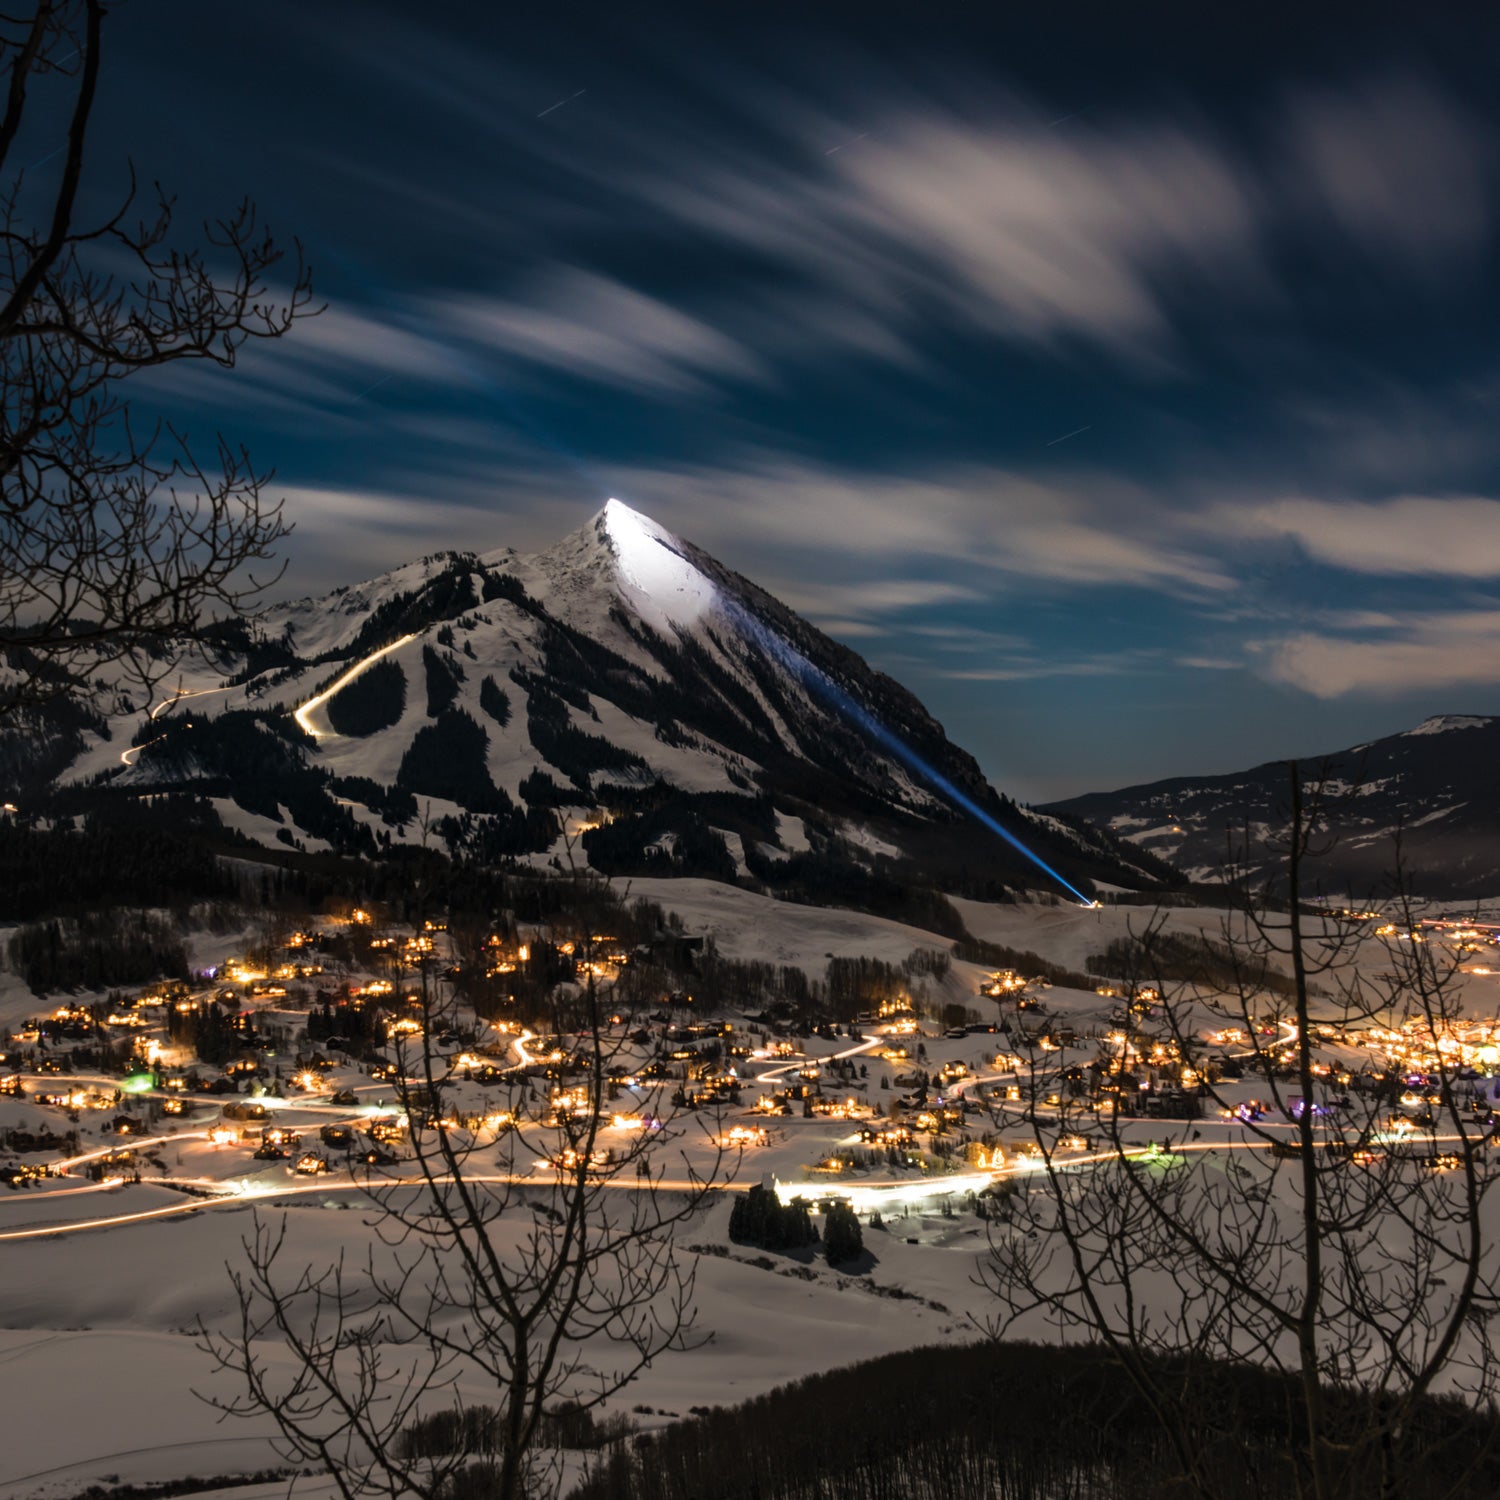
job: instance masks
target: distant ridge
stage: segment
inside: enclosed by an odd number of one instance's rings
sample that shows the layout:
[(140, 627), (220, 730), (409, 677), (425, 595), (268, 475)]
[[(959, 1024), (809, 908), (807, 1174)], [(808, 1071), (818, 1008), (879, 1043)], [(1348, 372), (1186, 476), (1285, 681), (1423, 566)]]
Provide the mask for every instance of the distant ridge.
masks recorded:
[[(1400, 832), (1403, 858), (1419, 892), (1439, 899), (1500, 897), (1500, 716), (1434, 715), (1413, 728), (1303, 764), (1309, 775), (1325, 762), (1333, 781), (1339, 843), (1319, 864), (1318, 872), (1328, 889), (1357, 896), (1377, 892), (1395, 864), (1395, 836)], [(1225, 856), (1227, 831), (1279, 826), (1285, 813), (1287, 780), (1284, 763), (1272, 762), (1245, 771), (1218, 776), (1176, 778), (1068, 799), (1050, 808), (1084, 818), (1174, 862), (1195, 878), (1214, 879)]]

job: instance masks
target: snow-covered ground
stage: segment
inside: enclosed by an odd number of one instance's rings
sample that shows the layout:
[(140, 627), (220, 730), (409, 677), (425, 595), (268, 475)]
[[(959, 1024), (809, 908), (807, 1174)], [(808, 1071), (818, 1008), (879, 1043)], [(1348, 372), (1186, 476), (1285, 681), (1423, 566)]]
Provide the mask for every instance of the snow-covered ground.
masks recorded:
[[(293, 1178), (284, 1163), (253, 1161), (248, 1143), (208, 1140), (219, 1102), (205, 1099), (190, 1118), (153, 1124), (160, 1137), (142, 1152), (142, 1182), (94, 1184), (76, 1172), (0, 1198), (0, 1367), (5, 1368), (9, 1442), (0, 1458), (0, 1495), (60, 1500), (92, 1484), (250, 1472), (278, 1464), (268, 1421), (224, 1425), (199, 1395), (228, 1390), (197, 1342), (196, 1325), (228, 1329), (236, 1312), (227, 1269), (242, 1260), (254, 1212), (286, 1219), (294, 1260), (326, 1266), (342, 1251), (356, 1260), (378, 1242), (358, 1183), (337, 1168), (327, 1178)], [(821, 1166), (833, 1153), (857, 1146), (857, 1120), (749, 1115), (748, 1105), (812, 1060), (846, 1053), (857, 1076), (828, 1085), (862, 1112), (882, 1114), (901, 1088), (883, 1085), (916, 1061), (929, 1072), (962, 1062), (969, 1072), (948, 1094), (1005, 1078), (1004, 1037), (983, 1031), (950, 1037), (930, 1021), (908, 1036), (804, 1038), (790, 1059), (760, 1057), (746, 1064), (748, 1097), (730, 1119), (765, 1120), (771, 1137), (737, 1162), (739, 1186), (767, 1178), (815, 1198), (831, 1189), (885, 1220), (864, 1234), (875, 1261), (867, 1277), (842, 1274), (816, 1259), (769, 1258), (727, 1242), (728, 1197), (718, 1197), (677, 1234), (680, 1253), (696, 1265), (699, 1347), (659, 1357), (613, 1404), (645, 1426), (698, 1406), (733, 1403), (807, 1373), (913, 1345), (975, 1338), (996, 1307), (975, 1280), (987, 1248), (986, 1226), (965, 1209), (966, 1193), (991, 1177), (966, 1165), (831, 1173)], [(868, 956), (896, 964), (918, 949), (947, 949), (946, 940), (918, 928), (851, 912), (791, 905), (708, 881), (635, 880), (629, 894), (650, 897), (682, 917), (687, 933), (711, 933), (724, 956), (800, 966), (817, 978), (831, 956)], [(1141, 908), (956, 902), (973, 934), (1081, 970), (1088, 955), (1144, 924)], [(276, 1122), (306, 1132), (335, 1117), (365, 1114), (390, 1091), (350, 1068), (332, 1073), (318, 1095), (296, 1092), (274, 1105)], [(1083, 1033), (1108, 1026), (1111, 998), (1058, 986), (1044, 991), (1047, 1012)], [(958, 1001), (997, 1016), (1000, 1006), (978, 992), (986, 971), (957, 962), (929, 1001)], [(49, 1008), (0, 972), (0, 1025), (11, 1027)], [(0, 1098), (0, 1124), (67, 1128), (58, 1113), (28, 1099)], [(245, 948), (253, 933), (195, 936), (192, 960), (203, 965)], [(1237, 1121), (1204, 1120), (1192, 1149), (1225, 1150), (1244, 1137)], [(104, 1135), (105, 1113), (82, 1111), (80, 1154), (135, 1143)], [(1500, 1010), (1500, 979), (1476, 974), (1467, 979), (1476, 1013)], [(1219, 913), (1189, 908), (1167, 914), (1183, 930), (1217, 931)], [(335, 1086), (355, 1089), (359, 1106), (341, 1110), (325, 1097)], [(897, 1041), (909, 1046), (914, 1061), (892, 1061), (880, 1052)], [(300, 1479), (293, 1495), (322, 1498), (326, 1484)], [(213, 1188), (217, 1197), (187, 1196), (193, 1183)], [(1143, 1135), (1183, 1128), (1143, 1122)], [(1097, 1044), (1080, 1042), (1075, 1060), (1087, 1060)], [(88, 1418), (59, 1425), (59, 1409)], [(466, 1398), (483, 1402), (487, 1392), (466, 1386)]]
[[(199, 1393), (230, 1391), (191, 1332), (197, 1320), (226, 1331), (236, 1313), (225, 1267), (243, 1258), (239, 1240), (250, 1229), (248, 1207), (115, 1231), (4, 1246), (8, 1274), (0, 1291), (0, 1366), (8, 1366), (7, 1427), (15, 1435), (69, 1431), (52, 1441), (12, 1441), (0, 1463), (0, 1494), (62, 1496), (113, 1474), (125, 1481), (249, 1471), (277, 1465), (270, 1420), (221, 1424)], [(876, 1279), (945, 1301), (954, 1310), (944, 1314), (918, 1301), (879, 1297), (815, 1261), (809, 1281), (707, 1254), (695, 1256), (702, 1348), (661, 1357), (616, 1403), (620, 1411), (650, 1405), (657, 1415), (635, 1418), (649, 1427), (696, 1405), (734, 1403), (804, 1374), (908, 1346), (974, 1336), (963, 1311), (983, 1300), (973, 1287), (963, 1292), (980, 1241), (972, 1225), (964, 1241), (938, 1248), (905, 1245), (898, 1220), (891, 1234), (873, 1234), (882, 1261)], [(342, 1250), (357, 1260), (375, 1240), (363, 1214), (298, 1207), (287, 1212), (293, 1254), (303, 1263), (328, 1264)], [(688, 1240), (725, 1244), (728, 1204), (718, 1203), (682, 1235)], [(63, 1409), (89, 1414), (77, 1427), (62, 1427), (54, 1418)], [(476, 1402), (495, 1396), (471, 1385), (464, 1394)]]

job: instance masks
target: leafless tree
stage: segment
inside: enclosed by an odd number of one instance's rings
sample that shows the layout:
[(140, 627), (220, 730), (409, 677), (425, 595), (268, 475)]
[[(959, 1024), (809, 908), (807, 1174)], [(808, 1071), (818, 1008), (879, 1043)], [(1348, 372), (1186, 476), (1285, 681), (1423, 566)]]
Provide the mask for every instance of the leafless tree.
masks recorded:
[[(241, 613), (279, 574), (271, 559), (289, 528), (246, 451), (218, 436), (208, 452), (196, 451), (176, 427), (135, 417), (119, 386), (131, 375), (190, 359), (231, 367), (247, 339), (277, 339), (312, 308), (310, 278), (296, 246), (289, 260), (246, 199), (229, 216), (202, 226), (202, 248), (183, 248), (174, 239), (174, 202), (158, 185), (142, 194), (132, 174), (111, 212), (82, 223), (80, 206), (109, 11), (107, 0), (37, 0), (23, 11), (0, 12), (0, 53), (8, 73), (0, 136), (0, 661), (0, 715), (82, 689), (101, 667), (144, 687), (161, 680), (214, 615)], [(36, 147), (35, 130), (58, 113), (65, 114), (65, 140), (56, 153), (29, 165), (18, 159)]]
[[(582, 989), (583, 1024), (571, 1037), (543, 1040), (522, 1032), (520, 1067), (474, 1041), (460, 1053), (440, 1050), (438, 1038), (473, 1024), (424, 972), (398, 1043), (398, 1094), (410, 1136), (400, 1162), (370, 1167), (364, 1182), (381, 1242), (359, 1264), (300, 1265), (284, 1220), (259, 1219), (233, 1275), (240, 1313), (232, 1332), (203, 1332), (204, 1345), (243, 1383), (244, 1395), (214, 1402), (229, 1414), (274, 1416), (290, 1459), (327, 1466), (343, 1497), (416, 1496), (437, 1500), (470, 1494), (513, 1500), (554, 1492), (561, 1474), (548, 1431), (562, 1405), (575, 1417), (599, 1407), (663, 1352), (692, 1345), (695, 1333), (694, 1269), (674, 1251), (673, 1230), (699, 1212), (721, 1173), (718, 1119), (676, 1111), (648, 1084), (633, 1091), (620, 1082), (629, 1024), (612, 1022), (601, 987), (590, 979)], [(691, 1131), (706, 1143), (692, 1158), (682, 1149)], [(290, 1370), (267, 1354), (274, 1347), (291, 1353)], [(505, 1070), (481, 1085), (485, 1067)]]
[(1422, 927), (1410, 893), (1398, 878), (1384, 900), (1384, 921), (1311, 903), (1310, 868), (1328, 848), (1335, 816), (1327, 776), (1308, 781), (1292, 764), (1274, 888), (1250, 889), (1242, 864), (1228, 872), (1231, 907), (1215, 937), (1174, 929), (1159, 912), (1137, 936), (1111, 1031), (1088, 1068), (1040, 1037), (1014, 1036), (1022, 1085), (1003, 1122), (1026, 1129), (1039, 1156), (994, 1233), (986, 1277), (1001, 1301), (997, 1330), (1013, 1330), (1042, 1314), (1066, 1336), (1100, 1340), (1113, 1352), (1171, 1438), (1186, 1486), (1203, 1497), (1244, 1492), (1243, 1464), (1212, 1400), (1216, 1372), (1227, 1362), (1269, 1365), (1288, 1376), (1287, 1481), (1313, 1500), (1373, 1493), (1394, 1499), (1415, 1472), (1429, 1483), (1446, 1459), (1433, 1396), (1489, 1411), (1498, 1387), (1490, 1321), (1500, 1303), (1500, 1263), (1485, 1221), (1499, 1165), (1489, 1104), (1471, 1064), (1492, 1028), (1466, 1015), (1460, 996), (1463, 951)]

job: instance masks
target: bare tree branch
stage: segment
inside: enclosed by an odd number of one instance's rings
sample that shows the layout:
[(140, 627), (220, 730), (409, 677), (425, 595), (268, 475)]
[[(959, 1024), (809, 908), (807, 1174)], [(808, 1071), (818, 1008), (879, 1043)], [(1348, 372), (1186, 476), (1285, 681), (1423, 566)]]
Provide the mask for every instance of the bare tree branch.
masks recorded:
[[(242, 1394), (212, 1401), (226, 1415), (273, 1415), (289, 1459), (328, 1465), (346, 1497), (411, 1495), (441, 1500), (468, 1467), (479, 1464), (486, 1495), (515, 1500), (555, 1488), (557, 1456), (541, 1439), (557, 1404), (589, 1412), (621, 1390), (658, 1356), (694, 1343), (694, 1264), (679, 1259), (672, 1237), (717, 1187), (723, 1158), (717, 1121), (678, 1116), (652, 1093), (643, 1100), (651, 1125), (627, 1132), (613, 1126), (610, 1065), (625, 1053), (629, 1026), (612, 1027), (592, 975), (578, 1000), (581, 1020), (570, 1051), (509, 1072), (498, 1108), (491, 1088), (480, 1115), (462, 1062), (441, 1054), (435, 1039), (467, 1015), (422, 963), (409, 999), (396, 1088), (408, 1128), (407, 1152), (398, 1165), (370, 1167), (363, 1184), (380, 1242), (358, 1269), (298, 1265), (288, 1249), (286, 1226), (259, 1221), (233, 1274), (240, 1318), (231, 1333), (200, 1332), (204, 1347), (241, 1382)], [(413, 1422), (446, 1410), (467, 1439), (439, 1452), (412, 1439)], [(677, 1146), (690, 1129), (713, 1145), (698, 1169)], [(292, 1355), (273, 1378), (263, 1354), (271, 1343)], [(492, 1394), (475, 1405), (475, 1388)]]
[[(1134, 937), (1117, 1032), (1090, 1072), (1094, 1086), (1063, 1087), (1056, 1054), (1012, 1036), (1022, 1063), (1021, 1099), (1000, 1117), (1029, 1130), (1043, 1165), (994, 1231), (986, 1277), (1002, 1309), (994, 1324), (999, 1333), (1037, 1315), (1109, 1346), (1173, 1444), (1187, 1486), (1211, 1500), (1225, 1471), (1209, 1458), (1234, 1436), (1214, 1426), (1213, 1404), (1200, 1387), (1223, 1362), (1269, 1365), (1291, 1376), (1286, 1436), (1300, 1491), (1316, 1500), (1370, 1493), (1393, 1499), (1419, 1471), (1431, 1484), (1443, 1437), (1420, 1418), (1435, 1393), (1487, 1411), (1497, 1394), (1495, 1351), (1489, 1328), (1500, 1294), (1500, 1258), (1484, 1227), (1485, 1202), (1500, 1174), (1489, 1105), (1466, 1076), (1459, 954), (1425, 935), (1396, 850), (1378, 974), (1369, 973), (1370, 925), (1312, 902), (1304, 873), (1329, 847), (1337, 811), (1330, 779), (1291, 764), (1279, 868), (1261, 889), (1252, 888), (1249, 829), (1225, 871), (1230, 903), (1215, 941), (1171, 929), (1160, 911)], [(1181, 1144), (1167, 1149), (1127, 1104), (1146, 1075), (1220, 1123), (1225, 1139), (1205, 1141), (1186, 1123)], [(1088, 1171), (1073, 1164), (1062, 1143), (1084, 1129), (1103, 1135)], [(1263, 1093), (1258, 1110), (1245, 1107), (1240, 1071)], [(1420, 1109), (1396, 1110), (1420, 1075)]]
[[(119, 384), (130, 375), (186, 359), (232, 367), (246, 340), (277, 340), (316, 308), (299, 245), (289, 256), (259, 224), (254, 205), (245, 200), (227, 217), (202, 226), (203, 249), (173, 245), (173, 202), (157, 187), (151, 210), (134, 223), (135, 175), (114, 213), (92, 226), (78, 224), (79, 196), (95, 105), (107, 9), (104, 0), (38, 0), (28, 18), (0, 17), (0, 52), (10, 76), (0, 134), (0, 415), (0, 716), (62, 694), (83, 694), (106, 668), (147, 689), (167, 675), (216, 616), (251, 609), (276, 578), (275, 549), (290, 529), (267, 489), (272, 476), (219, 436), (202, 455), (180, 429), (135, 421)], [(71, 90), (66, 148), (61, 165), (45, 185), (10, 160), (37, 95)]]

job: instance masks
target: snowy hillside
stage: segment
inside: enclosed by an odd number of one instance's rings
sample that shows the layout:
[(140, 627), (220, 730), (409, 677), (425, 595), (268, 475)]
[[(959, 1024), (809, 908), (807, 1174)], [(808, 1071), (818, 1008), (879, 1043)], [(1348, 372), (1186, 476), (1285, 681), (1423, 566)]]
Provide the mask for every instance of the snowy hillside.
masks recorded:
[[(1323, 780), (1328, 823), (1338, 840), (1317, 862), (1318, 875), (1330, 893), (1361, 898), (1379, 894), (1395, 867), (1398, 832), (1402, 859), (1419, 893), (1441, 899), (1487, 896), (1500, 887), (1500, 798), (1493, 772), (1500, 759), (1500, 717), (1439, 715), (1401, 733), (1301, 763), (1304, 780)], [(1242, 839), (1247, 827), (1259, 848), (1253, 860), (1267, 862), (1263, 839), (1283, 825), (1288, 799), (1288, 774), (1285, 762), (1272, 762), (1236, 774), (1176, 779), (1074, 798), (1051, 809), (1086, 818), (1168, 859), (1198, 878), (1215, 879), (1225, 857), (1227, 833)]]
[(213, 653), (148, 705), (117, 697), (115, 713), (52, 744), (47, 764), (14, 772), (15, 797), (44, 812), (96, 811), (126, 800), (225, 828), (257, 842), (364, 855), (423, 838), (475, 859), (583, 859), (614, 873), (708, 876), (811, 889), (851, 870), (881, 881), (960, 872), (976, 890), (1022, 885), (1066, 890), (981, 821), (992, 819), (1076, 885), (1099, 879), (1139, 886), (1164, 872), (1120, 843), (1022, 810), (998, 793), (913, 696), (747, 580), (613, 499), (589, 523), (538, 555), (438, 553), (359, 585), (274, 607), (252, 627), (225, 626)]

